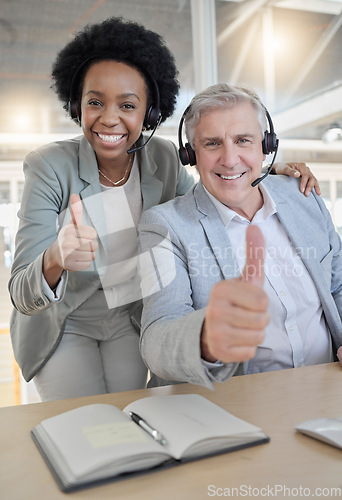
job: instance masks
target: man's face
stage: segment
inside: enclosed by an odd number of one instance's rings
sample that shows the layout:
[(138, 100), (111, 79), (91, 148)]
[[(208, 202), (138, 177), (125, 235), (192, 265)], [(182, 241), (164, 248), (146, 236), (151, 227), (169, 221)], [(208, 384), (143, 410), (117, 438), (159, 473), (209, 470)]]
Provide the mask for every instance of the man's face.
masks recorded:
[(258, 209), (262, 206), (263, 200), (258, 187), (252, 187), (251, 183), (260, 176), (262, 166), (265, 156), (262, 151), (263, 134), (255, 110), (249, 102), (229, 105), (225, 109), (213, 110), (202, 116), (196, 128), (194, 143), (198, 170), (202, 183), (210, 193), (222, 203), (239, 214), (251, 220)]

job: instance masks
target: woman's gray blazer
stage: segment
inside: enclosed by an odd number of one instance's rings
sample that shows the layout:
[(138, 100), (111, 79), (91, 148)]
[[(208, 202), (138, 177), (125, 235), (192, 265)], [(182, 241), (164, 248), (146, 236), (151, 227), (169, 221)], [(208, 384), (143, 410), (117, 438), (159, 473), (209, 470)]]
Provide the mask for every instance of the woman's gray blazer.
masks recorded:
[[(66, 318), (92, 295), (101, 285), (98, 273), (92, 268), (87, 271), (67, 273), (66, 285), (61, 300), (52, 304), (42, 291), (42, 264), (45, 250), (56, 240), (58, 229), (70, 216), (68, 210), (71, 194), (75, 193), (79, 194), (84, 204), (87, 220), (100, 233), (105, 216), (97, 204), (92, 202), (101, 191), (95, 153), (83, 135), (73, 139), (54, 143), (44, 146), (28, 154), (24, 161), (25, 184), (19, 212), (19, 228), (16, 239), (16, 248), (9, 286), (10, 295), (15, 308), (11, 316), (10, 329), (14, 354), (25, 380), (29, 381), (47, 361), (56, 349), (62, 337)], [(193, 177), (180, 165), (175, 145), (170, 141), (156, 137), (138, 153), (139, 157), (143, 210), (187, 192), (194, 183)]]

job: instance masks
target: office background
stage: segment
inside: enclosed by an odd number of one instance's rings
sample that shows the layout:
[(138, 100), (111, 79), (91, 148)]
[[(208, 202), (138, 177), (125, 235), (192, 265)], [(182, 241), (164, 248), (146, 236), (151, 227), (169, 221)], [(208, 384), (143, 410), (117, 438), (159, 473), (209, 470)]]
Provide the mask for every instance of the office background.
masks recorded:
[(49, 73), (56, 54), (75, 33), (89, 23), (98, 22), (110, 16), (121, 16), (141, 23), (162, 35), (175, 56), (181, 87), (176, 112), (157, 132), (176, 141), (178, 123), (181, 115), (194, 93), (218, 81), (249, 84), (256, 89), (270, 112), (280, 141), (279, 158), (285, 160), (306, 161), (319, 179), (323, 197), (331, 213), (338, 232), (342, 233), (342, 0), (65, 0), (0, 0), (0, 284), (0, 406), (37, 401), (32, 384), (24, 384), (13, 360), (8, 329), (11, 306), (7, 288), (17, 223), (16, 217), (23, 185), (22, 162), (26, 153), (41, 144), (80, 134), (80, 130), (68, 117), (50, 87)]

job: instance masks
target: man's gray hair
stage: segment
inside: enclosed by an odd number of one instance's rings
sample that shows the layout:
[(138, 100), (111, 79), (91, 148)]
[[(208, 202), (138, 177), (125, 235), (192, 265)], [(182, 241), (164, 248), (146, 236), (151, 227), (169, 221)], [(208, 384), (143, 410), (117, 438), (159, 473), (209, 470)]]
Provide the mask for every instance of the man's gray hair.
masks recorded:
[(203, 91), (194, 96), (185, 115), (184, 121), (186, 137), (190, 145), (194, 148), (194, 141), (195, 129), (202, 115), (214, 110), (227, 108), (229, 106), (233, 106), (239, 103), (246, 102), (250, 102), (256, 112), (258, 120), (260, 124), (262, 135), (267, 129), (266, 110), (260, 99), (254, 90), (245, 86), (232, 86), (224, 83), (220, 83), (209, 87)]

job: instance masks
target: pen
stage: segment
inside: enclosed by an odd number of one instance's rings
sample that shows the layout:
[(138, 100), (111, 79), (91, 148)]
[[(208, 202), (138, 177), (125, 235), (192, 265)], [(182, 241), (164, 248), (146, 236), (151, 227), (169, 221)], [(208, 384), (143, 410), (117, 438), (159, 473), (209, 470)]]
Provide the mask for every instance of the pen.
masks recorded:
[(167, 445), (167, 441), (163, 435), (158, 431), (152, 427), (141, 417), (135, 413), (133, 412), (129, 412), (130, 418), (150, 435), (158, 442), (163, 445)]

